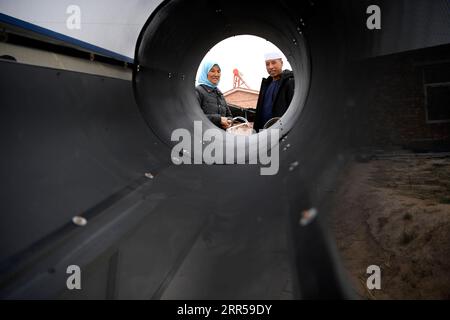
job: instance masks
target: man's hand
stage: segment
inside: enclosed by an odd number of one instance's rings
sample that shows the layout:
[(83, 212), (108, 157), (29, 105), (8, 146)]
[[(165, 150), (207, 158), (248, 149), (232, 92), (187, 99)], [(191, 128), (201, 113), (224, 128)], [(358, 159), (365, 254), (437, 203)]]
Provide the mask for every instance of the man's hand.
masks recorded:
[(230, 127), (231, 125), (231, 120), (230, 120), (226, 117), (221, 117), (221, 125), (223, 129), (226, 129)]

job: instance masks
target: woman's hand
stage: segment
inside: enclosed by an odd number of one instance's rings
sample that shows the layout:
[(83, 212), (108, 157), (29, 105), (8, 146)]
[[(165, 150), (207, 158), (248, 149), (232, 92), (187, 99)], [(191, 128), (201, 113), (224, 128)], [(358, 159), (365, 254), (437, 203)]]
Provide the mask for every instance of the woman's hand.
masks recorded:
[(226, 129), (230, 127), (231, 125), (231, 120), (230, 120), (226, 117), (221, 117), (221, 125), (223, 129)]

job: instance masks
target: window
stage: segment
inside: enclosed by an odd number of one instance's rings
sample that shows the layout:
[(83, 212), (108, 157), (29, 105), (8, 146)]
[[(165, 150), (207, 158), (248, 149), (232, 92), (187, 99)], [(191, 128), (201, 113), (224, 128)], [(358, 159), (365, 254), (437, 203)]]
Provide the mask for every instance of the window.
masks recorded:
[(427, 123), (431, 123), (450, 122), (450, 63), (444, 63), (442, 64), (436, 64), (424, 67), (424, 72), (423, 76), (424, 82), (425, 102)]

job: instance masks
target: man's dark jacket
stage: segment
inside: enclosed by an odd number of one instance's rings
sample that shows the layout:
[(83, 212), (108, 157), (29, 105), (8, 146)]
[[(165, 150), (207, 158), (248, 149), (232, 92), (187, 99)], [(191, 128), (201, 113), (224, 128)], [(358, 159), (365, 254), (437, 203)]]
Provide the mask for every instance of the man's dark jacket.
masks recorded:
[[(293, 72), (289, 70), (284, 70), (281, 75), (280, 82), (280, 86), (277, 93), (276, 97), (274, 99), (272, 111), (272, 117), (281, 117), (288, 108), (294, 94), (295, 83), (294, 76)], [(257, 104), (254, 128), (257, 132), (258, 131), (263, 128), (264, 124), (261, 119), (261, 115), (263, 104), (263, 100), (268, 87), (272, 81), (272, 77), (269, 76), (268, 78), (264, 78), (262, 81)]]
[(205, 85), (198, 85), (196, 88), (196, 92), (199, 103), (201, 107), (208, 119), (212, 121), (216, 126), (221, 127), (221, 117), (232, 117), (232, 114), (227, 104), (221, 91), (217, 88), (211, 88)]

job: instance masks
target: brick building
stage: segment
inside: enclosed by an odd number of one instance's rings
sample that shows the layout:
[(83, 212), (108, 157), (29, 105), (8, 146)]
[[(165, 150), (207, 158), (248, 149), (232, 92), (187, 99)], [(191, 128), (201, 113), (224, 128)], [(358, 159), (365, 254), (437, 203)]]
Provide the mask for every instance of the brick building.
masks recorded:
[[(365, 92), (362, 100), (356, 99), (363, 103), (354, 105), (351, 116), (355, 131), (352, 135), (358, 144), (378, 146), (399, 146), (418, 151), (450, 151), (450, 45), (432, 48), (422, 49), (400, 54), (375, 58), (357, 67), (358, 71), (367, 82), (363, 84), (369, 91), (355, 88), (354, 92)], [(357, 107), (365, 104), (365, 108)]]
[(257, 100), (258, 100), (259, 91), (254, 90), (240, 87), (236, 87), (224, 93), (224, 96), (228, 104), (236, 105), (244, 109), (256, 109)]

